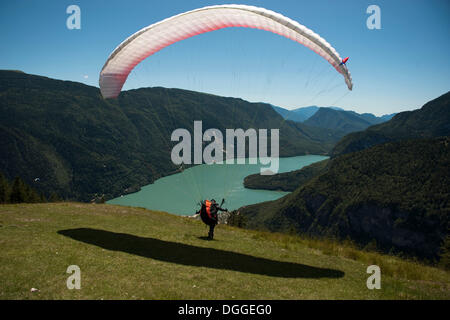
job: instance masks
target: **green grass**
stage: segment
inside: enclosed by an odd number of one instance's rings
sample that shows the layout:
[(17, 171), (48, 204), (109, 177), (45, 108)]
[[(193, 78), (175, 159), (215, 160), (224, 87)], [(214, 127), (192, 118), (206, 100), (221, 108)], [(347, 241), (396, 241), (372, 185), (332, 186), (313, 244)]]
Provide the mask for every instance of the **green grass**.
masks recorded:
[[(294, 236), (240, 229), (222, 225), (217, 227), (214, 241), (202, 240), (208, 231), (201, 221), (143, 209), (108, 205), (72, 203), (0, 205), (0, 299), (446, 299), (450, 298), (449, 273), (440, 269), (377, 253), (361, 251), (349, 244), (302, 238)], [(369, 264), (379, 264), (382, 274), (382, 289), (369, 291), (366, 286), (367, 276), (366, 269)], [(74, 264), (81, 268), (81, 290), (67, 290), (67, 267)], [(38, 292), (30, 292), (31, 287), (38, 288)]]

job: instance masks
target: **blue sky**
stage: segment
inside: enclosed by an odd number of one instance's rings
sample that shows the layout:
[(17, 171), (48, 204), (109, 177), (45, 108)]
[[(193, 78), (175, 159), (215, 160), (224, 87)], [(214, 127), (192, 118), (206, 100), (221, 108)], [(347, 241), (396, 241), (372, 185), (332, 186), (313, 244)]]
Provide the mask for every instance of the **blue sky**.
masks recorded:
[[(377, 115), (419, 108), (426, 102), (450, 90), (450, 1), (375, 0), (310, 1), (196, 1), (192, 0), (138, 1), (91, 0), (87, 1), (32, 1), (0, 1), (0, 31), (3, 44), (0, 53), (0, 69), (15, 69), (59, 79), (77, 81), (98, 87), (98, 75), (106, 59), (116, 46), (127, 37), (145, 26), (179, 13), (208, 5), (234, 3), (260, 6), (280, 13), (308, 27), (326, 39), (343, 57), (350, 56), (348, 67), (353, 76), (354, 90), (348, 93), (343, 78), (323, 58), (295, 42), (265, 31), (240, 28), (231, 28), (208, 33), (185, 40), (168, 47), (142, 62), (130, 75), (124, 89), (152, 86), (174, 87), (242, 98), (251, 101), (262, 101), (290, 109), (311, 105), (327, 106), (335, 105), (361, 112), (370, 112)], [(66, 7), (76, 3), (81, 9), (81, 30), (69, 30), (66, 26)], [(366, 27), (367, 7), (373, 3), (381, 8), (381, 30), (370, 30)]]

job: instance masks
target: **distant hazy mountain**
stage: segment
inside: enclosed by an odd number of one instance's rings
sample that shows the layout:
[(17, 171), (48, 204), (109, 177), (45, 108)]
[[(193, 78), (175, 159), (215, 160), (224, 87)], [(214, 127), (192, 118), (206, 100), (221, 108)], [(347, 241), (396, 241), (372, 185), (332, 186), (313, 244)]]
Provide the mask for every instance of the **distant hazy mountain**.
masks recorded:
[(330, 108), (320, 108), (316, 113), (303, 123), (310, 126), (330, 129), (342, 131), (346, 133), (363, 130), (372, 125), (378, 123), (383, 122), (383, 120), (371, 114), (359, 114), (353, 111), (348, 111), (338, 110)]
[(315, 106), (310, 106), (308, 107), (303, 107), (292, 110), (293, 113), (303, 118), (302, 122), (306, 120), (316, 113), (319, 109), (319, 107)]
[(421, 109), (403, 112), (396, 114), (390, 121), (369, 127), (366, 131), (352, 133), (344, 137), (333, 149), (332, 156), (335, 156), (368, 148), (375, 145), (387, 142), (394, 141), (417, 138), (424, 138), (444, 136), (450, 135), (450, 92), (445, 94), (425, 104)]
[[(320, 108), (321, 107), (315, 106), (301, 107), (296, 109), (290, 110), (275, 106), (273, 106), (276, 111), (286, 119), (291, 120), (298, 122), (303, 122), (309, 118), (317, 112)], [(328, 107), (330, 108), (338, 110), (344, 110), (338, 107)]]
[(391, 113), (393, 114), (388, 114), (381, 116), (381, 120), (382, 119), (386, 121), (388, 121), (392, 119), (397, 113)]
[(304, 115), (300, 113), (296, 113), (296, 112), (292, 110), (288, 110), (280, 107), (274, 106), (272, 106), (276, 112), (277, 111), (284, 119), (289, 120), (291, 120), (297, 122), (302, 122), (307, 119)]
[[(377, 124), (390, 120), (395, 114), (385, 115), (381, 117), (377, 117), (374, 115), (369, 113), (359, 114), (353, 111), (347, 111), (337, 106), (323, 107), (313, 106), (297, 108), (298, 109), (289, 110), (279, 107), (273, 106), (274, 109), (285, 119), (304, 123), (309, 125), (336, 130), (342, 130), (347, 133), (354, 131), (362, 130), (366, 128), (370, 125)], [(356, 118), (351, 116), (339, 115), (336, 113), (319, 113), (318, 117), (317, 112), (322, 109), (333, 111), (346, 112), (356, 116)], [(335, 121), (334, 122), (327, 118), (332, 115), (337, 116), (342, 122)], [(312, 121), (308, 122), (307, 121), (315, 116), (316, 116)], [(343, 130), (344, 126), (348, 128)]]

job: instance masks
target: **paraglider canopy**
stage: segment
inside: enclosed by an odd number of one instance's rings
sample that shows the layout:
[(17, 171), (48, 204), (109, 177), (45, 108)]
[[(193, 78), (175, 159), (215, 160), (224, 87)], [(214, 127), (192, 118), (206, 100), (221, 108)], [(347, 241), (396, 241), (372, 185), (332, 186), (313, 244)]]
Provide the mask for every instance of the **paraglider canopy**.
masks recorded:
[(199, 34), (229, 27), (242, 27), (262, 29), (278, 34), (302, 44), (326, 59), (336, 70), (344, 76), (348, 89), (352, 90), (352, 81), (350, 73), (337, 52), (327, 41), (303, 25), (278, 13), (262, 8), (244, 5), (216, 5), (185, 12), (163, 20), (142, 29), (124, 40), (111, 54), (102, 69), (99, 80), (101, 92), (104, 98), (114, 98), (118, 96), (129, 74), (136, 65), (149, 56), (174, 43)]

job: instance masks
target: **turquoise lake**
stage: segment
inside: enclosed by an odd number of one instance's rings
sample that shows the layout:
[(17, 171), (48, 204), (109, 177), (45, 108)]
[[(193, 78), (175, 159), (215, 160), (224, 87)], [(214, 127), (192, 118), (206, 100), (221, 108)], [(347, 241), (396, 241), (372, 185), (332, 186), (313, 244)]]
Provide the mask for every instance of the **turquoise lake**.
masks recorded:
[[(215, 199), (219, 204), (222, 198), (227, 199), (222, 207), (232, 210), (242, 206), (277, 199), (289, 193), (288, 192), (244, 189), (243, 181), (246, 176), (260, 172), (260, 168), (268, 166), (259, 164), (250, 164), (244, 164), (220, 164), (200, 165), (187, 169), (180, 173), (157, 179), (155, 183), (144, 186), (140, 191), (113, 199), (106, 203), (139, 207), (182, 215), (192, 215), (199, 207), (198, 202), (202, 199)], [(279, 158), (279, 173), (296, 170), (308, 165), (329, 158), (325, 156), (313, 155)]]

